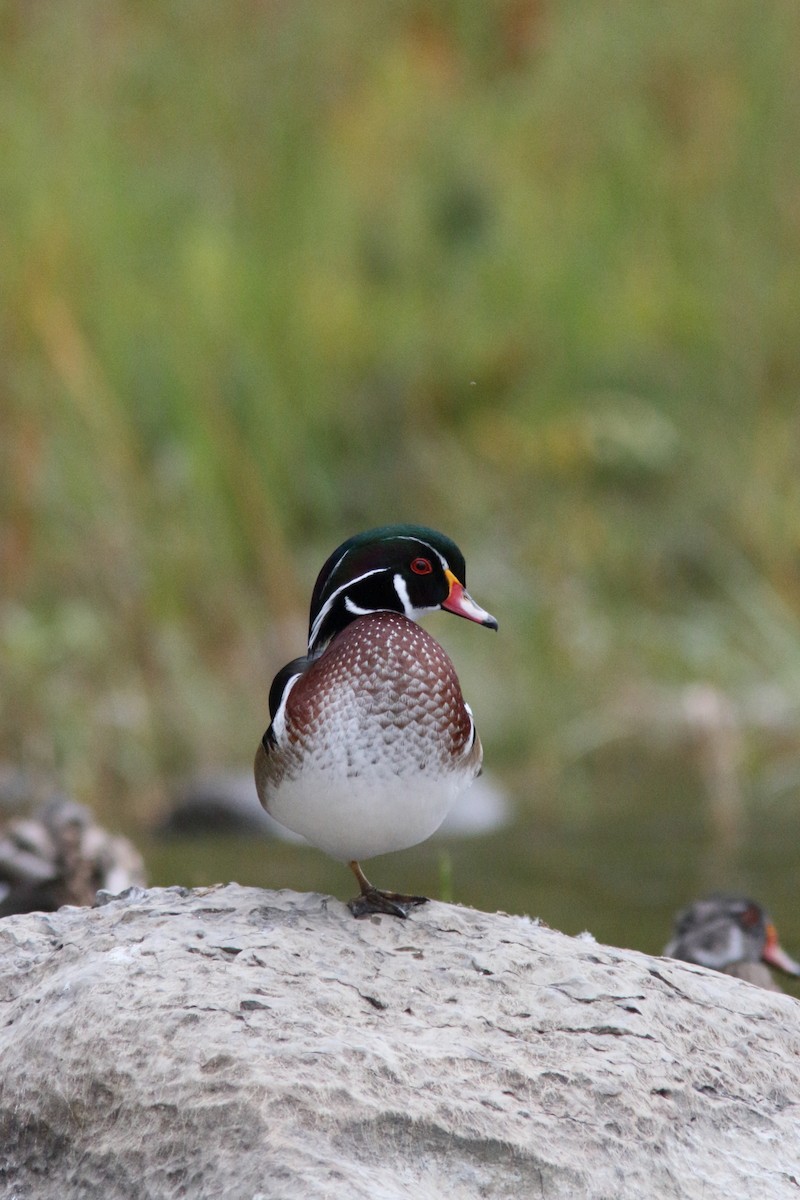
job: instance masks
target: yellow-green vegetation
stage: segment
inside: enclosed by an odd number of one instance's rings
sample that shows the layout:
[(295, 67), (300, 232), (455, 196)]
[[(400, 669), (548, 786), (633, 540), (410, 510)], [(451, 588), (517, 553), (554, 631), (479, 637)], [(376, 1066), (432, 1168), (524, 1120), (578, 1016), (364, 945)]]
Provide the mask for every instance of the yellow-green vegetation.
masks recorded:
[(794, 0), (645, 3), (640, 0), (319, 0), (6, 1), (0, 8), (0, 495), (3, 501), (0, 758), (52, 776), (100, 811), (130, 824), (155, 812), (171, 779), (199, 767), (245, 765), (266, 723), (266, 692), (273, 669), (302, 649), (306, 603), (317, 568), (337, 542), (360, 528), (398, 519), (438, 525), (465, 549), (473, 594), (501, 619), (497, 638), (440, 618), (435, 631), (456, 655), (493, 766), (512, 772), (524, 804), (532, 781), (554, 796), (569, 764), (624, 733), (684, 728), (684, 685), (700, 683), (733, 705), (733, 722), (762, 730), (736, 759), (748, 780), (796, 749), (800, 666), (800, 10)]

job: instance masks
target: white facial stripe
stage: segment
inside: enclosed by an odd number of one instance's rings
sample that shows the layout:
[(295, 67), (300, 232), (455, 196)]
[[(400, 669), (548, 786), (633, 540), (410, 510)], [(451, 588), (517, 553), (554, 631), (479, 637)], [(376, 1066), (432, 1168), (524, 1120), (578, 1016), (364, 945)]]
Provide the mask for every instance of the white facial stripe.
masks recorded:
[(411, 535), (400, 535), (398, 540), (407, 540), (414, 541), (421, 545), (425, 546), (433, 554), (438, 558), (444, 570), (449, 570), (449, 565), (444, 557), (437, 549), (420, 537)]
[(334, 591), (321, 608), (313, 624), (309, 638), (309, 650), (313, 649), (321, 627), (335, 601), (342, 592), (364, 579), (387, 570), (389, 568), (377, 568), (364, 573), (355, 579), (349, 580)]
[(413, 619), (413, 607), (411, 603), (406, 583), (402, 576), (397, 572), (393, 577), (393, 585), (403, 607), (404, 613), (409, 619)]
[(367, 615), (375, 610), (358, 607), (347, 595), (344, 602), (346, 610), (354, 615)]
[(421, 616), (438, 610), (438, 605), (429, 606), (421, 608), (414, 606), (411, 602), (406, 583), (402, 576), (398, 573), (393, 576), (393, 584), (396, 592), (403, 606), (406, 617), (411, 620), (417, 621)]
[(329, 576), (332, 576), (337, 570), (344, 559), (350, 551), (348, 550), (343, 553), (332, 567), (329, 572)]
[(271, 724), (272, 731), (278, 745), (281, 745), (285, 735), (286, 723), (286, 707), (289, 694), (295, 684), (301, 677), (301, 673), (297, 673), (288, 680), (282, 694), (280, 703)]
[[(696, 954), (691, 960), (715, 969), (722, 969), (729, 964), (746, 960), (748, 956), (748, 948), (744, 934), (740, 927), (733, 922), (728, 922), (726, 916), (724, 936), (720, 928), (721, 922), (715, 922), (705, 938), (700, 938)], [(673, 952), (680, 944), (682, 933), (670, 942), (665, 951), (668, 957), (672, 957)]]
[(744, 958), (746, 954), (745, 943), (745, 938), (742, 929), (737, 925), (733, 927), (730, 945), (730, 951), (727, 957), (728, 961), (735, 962)]

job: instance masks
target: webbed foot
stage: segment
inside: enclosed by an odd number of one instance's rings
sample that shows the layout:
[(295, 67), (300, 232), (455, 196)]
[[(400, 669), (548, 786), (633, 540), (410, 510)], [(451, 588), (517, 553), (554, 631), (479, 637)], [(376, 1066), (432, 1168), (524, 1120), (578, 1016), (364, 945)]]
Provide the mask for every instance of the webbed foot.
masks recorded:
[(403, 919), (407, 918), (411, 910), (428, 902), (428, 898), (423, 896), (407, 895), (394, 892), (382, 891), (372, 886), (357, 897), (348, 901), (348, 908), (355, 917), (361, 917), (373, 914), (383, 914), (392, 915)]
[(348, 902), (348, 907), (355, 918), (375, 914), (385, 914), (405, 919), (414, 908), (428, 902), (427, 897), (380, 890), (369, 882), (357, 861), (353, 860), (349, 864), (359, 884), (361, 891), (360, 895)]

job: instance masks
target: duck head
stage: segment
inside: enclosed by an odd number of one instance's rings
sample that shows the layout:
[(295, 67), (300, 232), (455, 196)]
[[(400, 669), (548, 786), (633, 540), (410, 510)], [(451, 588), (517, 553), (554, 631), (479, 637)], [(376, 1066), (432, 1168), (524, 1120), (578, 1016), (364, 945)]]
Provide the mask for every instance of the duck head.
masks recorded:
[(426, 613), (441, 609), (496, 630), (499, 623), (473, 600), (465, 589), (465, 560), (459, 548), (445, 535), (423, 526), (395, 525), (368, 530), (348, 539), (331, 554), (320, 572), (312, 595), (309, 630), (309, 655), (318, 653), (349, 623), (360, 616), (379, 611), (396, 611), (415, 621)]
[(675, 924), (675, 935), (664, 951), (667, 956), (723, 971), (739, 963), (764, 963), (794, 976), (800, 976), (800, 964), (791, 958), (780, 945), (774, 923), (762, 907), (750, 898), (736, 896), (714, 895), (693, 903), (678, 914)]

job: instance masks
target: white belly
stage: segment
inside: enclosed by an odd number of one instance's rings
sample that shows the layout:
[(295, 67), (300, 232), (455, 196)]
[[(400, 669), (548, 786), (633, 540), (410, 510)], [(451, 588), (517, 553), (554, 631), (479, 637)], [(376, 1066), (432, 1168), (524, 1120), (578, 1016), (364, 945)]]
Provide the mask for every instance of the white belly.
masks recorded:
[(328, 770), (305, 770), (301, 779), (286, 779), (269, 797), (268, 812), (286, 827), (305, 836), (310, 843), (340, 861), (360, 860), (407, 848), (427, 839), (441, 824), (457, 797), (471, 781), (472, 775), (455, 771), (446, 778), (426, 779), (422, 771), (412, 778), (393, 776), (372, 779), (367, 784), (362, 777), (338, 778)]

